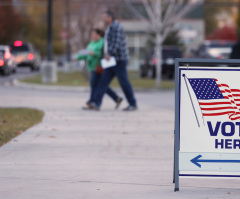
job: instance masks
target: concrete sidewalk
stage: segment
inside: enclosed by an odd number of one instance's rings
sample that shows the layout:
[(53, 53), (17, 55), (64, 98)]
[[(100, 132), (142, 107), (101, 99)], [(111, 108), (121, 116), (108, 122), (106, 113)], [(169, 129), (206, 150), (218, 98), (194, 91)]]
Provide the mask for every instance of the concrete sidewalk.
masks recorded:
[(193, 198), (240, 198), (239, 180), (186, 178), (180, 180), (180, 192), (175, 193), (172, 181), (173, 171), (173, 151), (174, 95), (173, 91), (157, 92), (137, 92), (140, 110), (136, 112), (126, 112), (112, 110), (114, 105), (106, 96), (101, 112), (87, 112), (81, 110), (81, 106), (87, 99), (89, 93), (79, 92), (38, 91), (9, 87), (0, 87), (1, 92), (0, 105), (14, 107), (34, 107), (45, 111), (45, 116), (43, 122), (31, 128), (7, 144), (0, 148), (0, 199), (7, 199), (138, 199)]

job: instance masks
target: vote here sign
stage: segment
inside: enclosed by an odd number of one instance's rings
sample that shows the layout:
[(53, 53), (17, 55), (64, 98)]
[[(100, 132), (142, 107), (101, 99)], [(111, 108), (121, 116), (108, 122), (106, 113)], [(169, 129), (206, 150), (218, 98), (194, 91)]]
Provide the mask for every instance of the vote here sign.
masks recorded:
[(180, 116), (179, 127), (179, 168), (180, 176), (222, 176), (227, 177), (240, 176), (240, 70), (236, 67), (191, 67), (193, 68), (179, 67), (179, 112)]

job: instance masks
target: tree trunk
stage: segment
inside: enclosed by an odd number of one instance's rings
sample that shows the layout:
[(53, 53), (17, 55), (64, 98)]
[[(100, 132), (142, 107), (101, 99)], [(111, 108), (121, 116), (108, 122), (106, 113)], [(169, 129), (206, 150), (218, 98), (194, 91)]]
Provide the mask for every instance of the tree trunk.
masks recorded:
[(155, 49), (157, 61), (156, 66), (156, 88), (160, 88), (161, 84), (162, 74), (162, 48), (161, 35), (162, 34), (158, 33), (156, 35), (156, 44)]

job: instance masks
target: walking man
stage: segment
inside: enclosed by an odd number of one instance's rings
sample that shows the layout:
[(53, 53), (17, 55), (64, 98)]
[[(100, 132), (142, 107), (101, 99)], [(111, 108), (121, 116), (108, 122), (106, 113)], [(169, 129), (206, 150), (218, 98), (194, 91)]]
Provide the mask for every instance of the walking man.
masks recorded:
[(108, 61), (113, 56), (116, 60), (116, 66), (105, 69), (97, 88), (97, 91), (94, 97), (93, 103), (90, 104), (90, 108), (95, 110), (99, 110), (101, 105), (104, 94), (115, 75), (116, 76), (121, 87), (129, 104), (129, 106), (122, 110), (127, 111), (132, 111), (137, 110), (137, 104), (134, 95), (132, 87), (128, 78), (127, 70), (128, 56), (128, 52), (125, 35), (123, 28), (115, 18), (112, 12), (108, 11), (104, 13), (102, 17), (104, 22), (107, 26), (104, 39), (104, 56)]

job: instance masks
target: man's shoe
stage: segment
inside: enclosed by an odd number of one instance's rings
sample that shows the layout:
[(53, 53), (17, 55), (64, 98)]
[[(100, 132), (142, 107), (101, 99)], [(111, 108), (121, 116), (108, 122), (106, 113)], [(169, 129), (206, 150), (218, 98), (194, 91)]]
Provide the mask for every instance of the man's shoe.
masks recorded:
[(136, 111), (137, 110), (137, 106), (133, 106), (129, 105), (129, 106), (123, 109), (123, 111)]
[(116, 109), (118, 109), (121, 104), (123, 100), (123, 98), (119, 97), (116, 102), (115, 110)]
[(88, 106), (84, 106), (83, 108), (82, 106), (82, 110), (95, 110), (93, 109)]
[(86, 106), (82, 107), (83, 110), (92, 110), (99, 111), (99, 107), (94, 103), (90, 103), (92, 102), (88, 103), (87, 102)]
[(94, 110), (99, 111), (100, 109), (94, 102), (90, 102), (88, 105), (90, 109)]

